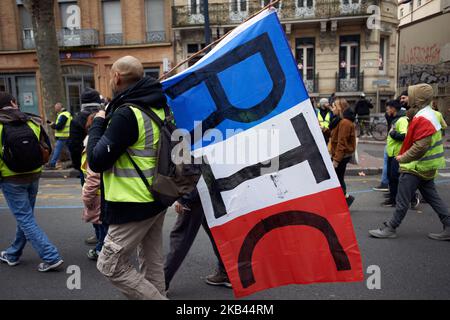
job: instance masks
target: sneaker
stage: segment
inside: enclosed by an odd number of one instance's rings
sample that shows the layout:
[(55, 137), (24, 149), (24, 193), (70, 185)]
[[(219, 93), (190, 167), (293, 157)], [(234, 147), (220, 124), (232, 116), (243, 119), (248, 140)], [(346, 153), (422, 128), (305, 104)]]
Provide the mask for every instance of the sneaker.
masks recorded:
[(389, 198), (390, 199), (387, 199), (381, 204), (385, 207), (395, 207), (396, 204), (394, 200), (393, 202), (393, 200)]
[(411, 208), (413, 209), (417, 209), (420, 203), (420, 197), (418, 193), (415, 193), (415, 194), (411, 202)]
[(86, 239), (85, 240), (85, 244), (88, 245), (96, 245), (98, 241), (96, 236), (94, 235)]
[(443, 231), (439, 233), (429, 233), (428, 236), (431, 239), (441, 241), (449, 241), (450, 239), (450, 227), (444, 227)]
[(52, 166), (48, 164), (47, 163), (44, 167), (44, 169), (49, 170), (56, 170), (56, 166)]
[(9, 259), (8, 258), (5, 251), (2, 251), (0, 254), (0, 261), (7, 263), (10, 266), (15, 266), (19, 264), (19, 260), (15, 261), (13, 261)]
[(97, 261), (98, 257), (98, 252), (94, 249), (90, 249), (87, 254), (88, 259), (95, 261)]
[(346, 201), (349, 208), (350, 207), (354, 201), (355, 199), (353, 196), (349, 195), (346, 197)]
[(223, 286), (228, 288), (232, 288), (232, 286), (226, 273), (226, 272), (221, 271), (217, 271), (216, 273), (207, 277), (205, 281), (206, 281), (207, 284), (215, 286)]
[(389, 189), (388, 185), (382, 184), (378, 185), (380, 186), (374, 187), (373, 188), (374, 191), (388, 192), (389, 190)]
[(54, 263), (50, 263), (44, 262), (39, 264), (38, 267), (38, 271), (41, 272), (47, 272), (51, 270), (55, 270), (56, 269), (64, 263), (65, 262), (61, 259)]
[(379, 228), (380, 229), (369, 230), (369, 234), (373, 237), (378, 238), (395, 238), (397, 237), (396, 230), (388, 225), (388, 223), (384, 222), (383, 227)]

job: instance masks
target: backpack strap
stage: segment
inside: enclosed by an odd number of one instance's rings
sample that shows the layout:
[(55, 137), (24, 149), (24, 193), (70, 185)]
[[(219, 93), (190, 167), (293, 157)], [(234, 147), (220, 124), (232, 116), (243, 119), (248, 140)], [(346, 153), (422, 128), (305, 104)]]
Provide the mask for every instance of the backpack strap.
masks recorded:
[(131, 103), (125, 103), (118, 107), (118, 109), (122, 107), (132, 106), (138, 109), (150, 117), (158, 126), (160, 129), (165, 123), (169, 123), (173, 120), (173, 116), (167, 104), (164, 105), (164, 107), (165, 119), (163, 120), (150, 108), (144, 108), (138, 105)]
[(149, 192), (152, 194), (152, 190), (150, 185), (147, 179), (142, 171), (137, 164), (132, 158), (128, 152), (127, 150), (126, 154), (128, 158), (131, 162), (133, 166)]

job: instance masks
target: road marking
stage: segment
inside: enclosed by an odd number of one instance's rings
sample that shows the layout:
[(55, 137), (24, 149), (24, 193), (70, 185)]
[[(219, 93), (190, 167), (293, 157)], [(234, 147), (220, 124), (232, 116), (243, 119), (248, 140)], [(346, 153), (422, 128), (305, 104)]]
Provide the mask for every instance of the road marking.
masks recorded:
[(439, 173), (439, 175), (443, 177), (450, 178), (450, 172), (448, 173)]

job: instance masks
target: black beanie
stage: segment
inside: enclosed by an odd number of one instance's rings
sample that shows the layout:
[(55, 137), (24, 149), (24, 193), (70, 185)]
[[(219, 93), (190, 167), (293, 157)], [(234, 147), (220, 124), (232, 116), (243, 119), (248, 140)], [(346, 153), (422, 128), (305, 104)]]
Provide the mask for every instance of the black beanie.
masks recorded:
[(15, 101), (15, 98), (10, 94), (6, 92), (0, 91), (0, 109), (3, 109), (4, 107), (11, 106), (11, 101)]
[(99, 92), (91, 88), (88, 88), (82, 93), (81, 98), (81, 102), (82, 104), (93, 103), (102, 103)]

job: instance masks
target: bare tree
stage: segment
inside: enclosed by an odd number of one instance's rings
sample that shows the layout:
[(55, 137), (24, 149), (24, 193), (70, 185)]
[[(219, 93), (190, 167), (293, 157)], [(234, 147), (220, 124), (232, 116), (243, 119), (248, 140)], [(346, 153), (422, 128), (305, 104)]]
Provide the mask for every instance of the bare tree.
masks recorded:
[(53, 121), (55, 118), (55, 112), (53, 107), (56, 102), (65, 102), (58, 43), (57, 39), (54, 14), (54, 0), (23, 0), (24, 6), (31, 16), (38, 62), (40, 70), (43, 95), (44, 110), (46, 118)]

